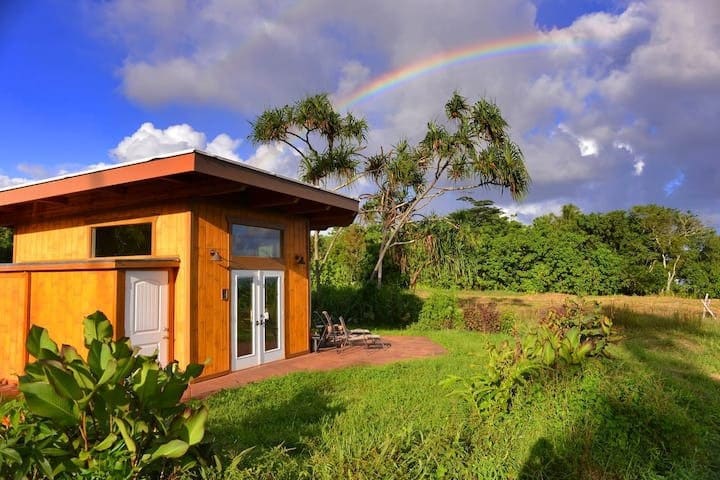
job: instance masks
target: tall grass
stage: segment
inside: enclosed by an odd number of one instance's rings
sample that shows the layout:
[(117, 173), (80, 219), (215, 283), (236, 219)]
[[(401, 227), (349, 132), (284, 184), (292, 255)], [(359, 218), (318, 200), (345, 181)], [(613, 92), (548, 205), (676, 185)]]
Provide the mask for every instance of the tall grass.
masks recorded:
[[(211, 416), (209, 426), (219, 450), (228, 459), (251, 447), (239, 460), (238, 467), (225, 471), (226, 478), (402, 478), (619, 479), (649, 478), (720, 479), (720, 355), (720, 325), (677, 313), (659, 314), (626, 302), (612, 308), (623, 339), (611, 347), (612, 359), (589, 362), (583, 370), (569, 370), (533, 381), (521, 389), (510, 413), (480, 418), (437, 383), (450, 374), (463, 375), (484, 365), (487, 346), (508, 339), (502, 335), (456, 331), (428, 332), (429, 336), (449, 350), (446, 356), (376, 367), (358, 367), (323, 373), (297, 373), (218, 394), (210, 398)], [(547, 307), (538, 298), (512, 297), (539, 310)]]

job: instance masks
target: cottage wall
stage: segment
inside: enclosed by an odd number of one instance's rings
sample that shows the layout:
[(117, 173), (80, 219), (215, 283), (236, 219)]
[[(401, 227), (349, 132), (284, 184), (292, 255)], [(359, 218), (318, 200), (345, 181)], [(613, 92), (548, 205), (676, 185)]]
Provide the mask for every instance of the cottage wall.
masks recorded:
[[(92, 254), (92, 227), (104, 225), (143, 222), (153, 222), (153, 257), (177, 257), (180, 261), (174, 284), (176, 302), (172, 306), (172, 323), (174, 334), (173, 356), (183, 364), (190, 361), (190, 256), (191, 213), (187, 202), (162, 205), (105, 212), (87, 216), (74, 216), (15, 227), (14, 244), (14, 263), (31, 262), (67, 262), (89, 260)], [(99, 309), (106, 314), (119, 334), (123, 327), (117, 324), (117, 318), (122, 316), (124, 297), (123, 273), (107, 271), (67, 271), (63, 272), (33, 272), (30, 291), (30, 322), (47, 327), (52, 337), (63, 343), (82, 346), (82, 317)], [(12, 303), (5, 292), (0, 291), (0, 305)]]
[[(223, 289), (230, 289), (230, 271), (235, 269), (242, 270), (285, 270), (285, 355), (289, 357), (308, 352), (309, 326), (308, 234), (309, 226), (305, 218), (236, 207), (228, 208), (225, 204), (210, 202), (199, 202), (193, 210), (196, 221), (193, 246), (194, 258), (197, 266), (192, 299), (197, 314), (196, 329), (191, 333), (193, 357), (198, 361), (210, 360), (203, 375), (208, 376), (225, 373), (230, 370), (230, 301), (221, 301)], [(273, 259), (253, 258), (230, 258), (230, 222), (283, 228), (283, 259), (279, 262)], [(221, 255), (221, 262), (213, 261), (210, 257), (210, 250), (215, 250)], [(295, 260), (296, 255), (302, 256), (305, 262), (299, 265)]]

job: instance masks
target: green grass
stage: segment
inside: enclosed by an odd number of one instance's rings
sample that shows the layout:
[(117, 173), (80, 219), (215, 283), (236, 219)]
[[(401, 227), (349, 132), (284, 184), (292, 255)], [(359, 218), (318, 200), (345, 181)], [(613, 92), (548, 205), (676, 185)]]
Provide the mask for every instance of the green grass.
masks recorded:
[(225, 471), (226, 478), (384, 478), (687, 479), (720, 479), (720, 326), (679, 316), (663, 316), (633, 312), (630, 307), (614, 312), (623, 340), (611, 347), (611, 360), (592, 360), (581, 370), (545, 375), (522, 388), (510, 413), (498, 412), (487, 418), (478, 418), (461, 399), (448, 396), (448, 389), (437, 384), (450, 374), (467, 375), (475, 368), (483, 368), (487, 346), (508, 337), (457, 331), (429, 332), (429, 336), (449, 350), (445, 356), (375, 367), (359, 367), (323, 373), (297, 373), (214, 395), (207, 400), (211, 410), (209, 429), (226, 464), (243, 451), (238, 467)]

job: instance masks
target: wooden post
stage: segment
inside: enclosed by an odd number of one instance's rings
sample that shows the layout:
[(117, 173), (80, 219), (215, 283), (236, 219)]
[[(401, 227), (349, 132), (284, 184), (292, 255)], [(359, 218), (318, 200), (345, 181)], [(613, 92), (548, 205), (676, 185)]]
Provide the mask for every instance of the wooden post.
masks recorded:
[(710, 308), (710, 301), (709, 296), (710, 295), (706, 294), (704, 300), (702, 300), (703, 308), (703, 319), (705, 318), (706, 314), (709, 314), (712, 318), (716, 318), (715, 314), (714, 313)]

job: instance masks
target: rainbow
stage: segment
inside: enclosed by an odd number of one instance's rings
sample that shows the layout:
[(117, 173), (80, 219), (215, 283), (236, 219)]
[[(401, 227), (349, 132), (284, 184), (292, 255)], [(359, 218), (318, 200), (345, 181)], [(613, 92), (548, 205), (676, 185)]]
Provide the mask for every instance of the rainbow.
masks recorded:
[(525, 53), (543, 49), (575, 45), (581, 42), (576, 39), (568, 39), (561, 41), (549, 35), (532, 34), (512, 37), (489, 42), (471, 44), (449, 51), (438, 53), (381, 75), (347, 95), (338, 99), (337, 104), (338, 109), (344, 110), (370, 97), (380, 94), (419, 77), (439, 70), (446, 67), (478, 60), (505, 55)]

